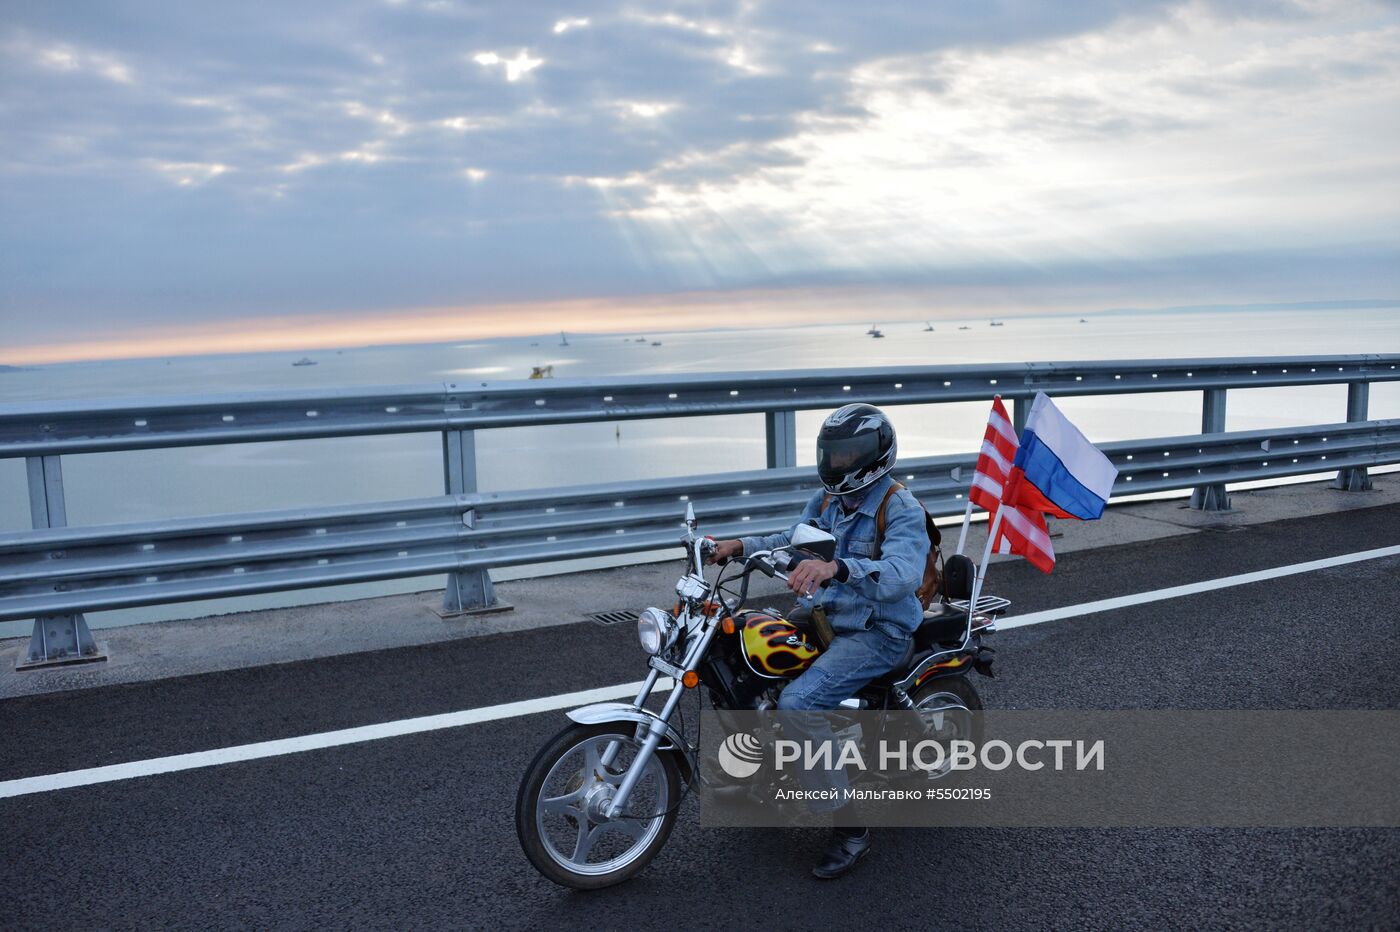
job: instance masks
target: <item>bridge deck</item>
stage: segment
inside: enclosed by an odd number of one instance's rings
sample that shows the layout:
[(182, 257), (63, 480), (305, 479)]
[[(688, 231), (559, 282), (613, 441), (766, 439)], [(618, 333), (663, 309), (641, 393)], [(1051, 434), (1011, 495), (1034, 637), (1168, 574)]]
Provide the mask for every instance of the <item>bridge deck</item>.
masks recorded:
[[(519, 853), (511, 820), (516, 782), (537, 747), (564, 719), (552, 712), (232, 764), (0, 800), (7, 836), (0, 878), (8, 892), (10, 922), (23, 927), (127, 926), (644, 927), (667, 925), (737, 928), (813, 927), (858, 908), (861, 927), (903, 928), (1122, 925), (1317, 927), (1389, 925), (1400, 915), (1400, 830), (903, 830), (882, 832), (872, 857), (845, 882), (818, 885), (805, 875), (821, 838), (811, 831), (701, 829), (688, 805), (668, 847), (646, 873), (623, 888), (585, 896), (568, 894), (536, 876)], [(0, 781), (529, 699), (634, 681), (642, 672), (631, 626), (539, 625), (524, 617), (497, 634), (10, 699), (0, 704), (7, 751), (0, 761)], [(1021, 628), (997, 634), (998, 678), (977, 681), (988, 706), (1006, 708), (1398, 708), (1400, 673), (1400, 556), (1388, 557)], [(1216, 515), (1212, 526), (1104, 548), (1062, 547), (1061, 565), (1047, 578), (1020, 562), (997, 568), (994, 589), (1028, 612), (1400, 544), (1400, 509), (1391, 492), (1332, 497), (1371, 506), (1259, 524)]]

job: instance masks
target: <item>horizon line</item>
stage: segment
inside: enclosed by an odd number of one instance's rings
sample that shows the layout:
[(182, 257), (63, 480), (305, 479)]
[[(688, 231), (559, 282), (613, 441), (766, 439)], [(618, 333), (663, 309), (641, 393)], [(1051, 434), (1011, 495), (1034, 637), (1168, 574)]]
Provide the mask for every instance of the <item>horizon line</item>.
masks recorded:
[[(1093, 311), (1053, 305), (1035, 309), (1022, 306), (1011, 312), (994, 307), (926, 309), (920, 315), (890, 314), (895, 308), (865, 308), (860, 317), (843, 308), (843, 317), (795, 321), (784, 318), (810, 313), (806, 308), (776, 305), (764, 308), (776, 318), (771, 323), (753, 326), (713, 325), (700, 318), (717, 299), (713, 297), (669, 308), (670, 322), (648, 314), (646, 319), (623, 300), (613, 306), (613, 321), (587, 320), (591, 326), (570, 328), (554, 317), (568, 308), (577, 311), (593, 307), (606, 299), (579, 299), (571, 301), (470, 308), (442, 308), (419, 311), (414, 316), (353, 321), (332, 321), (326, 313), (263, 318), (197, 327), (164, 327), (147, 336), (38, 344), (0, 358), (0, 369), (21, 369), (70, 364), (306, 352), (442, 345), (465, 340), (496, 342), (531, 339), (559, 333), (594, 336), (649, 333), (659, 335), (710, 332), (739, 332), (783, 327), (799, 329), (862, 323), (873, 314), (897, 324), (939, 321), (954, 323), (986, 319), (1010, 320), (1064, 316), (1088, 317), (1225, 312), (1373, 310), (1400, 306), (1400, 298), (1387, 298), (1101, 307)], [(517, 318), (523, 308), (537, 309), (526, 317), (540, 318), (540, 329), (505, 329), (479, 317), (474, 321), (459, 320), (458, 315), (498, 311)], [(307, 340), (310, 333), (329, 329), (339, 323), (345, 339)], [(267, 323), (273, 331), (255, 337), (247, 334), (249, 324)], [(212, 347), (238, 342), (238, 348), (211, 352)], [(691, 319), (696, 326), (684, 326)]]

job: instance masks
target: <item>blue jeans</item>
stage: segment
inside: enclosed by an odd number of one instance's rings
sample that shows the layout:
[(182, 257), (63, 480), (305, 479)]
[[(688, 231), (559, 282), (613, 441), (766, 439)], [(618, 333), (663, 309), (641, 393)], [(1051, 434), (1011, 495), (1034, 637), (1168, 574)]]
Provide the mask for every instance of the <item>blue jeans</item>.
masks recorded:
[[(813, 746), (831, 741), (834, 737), (827, 716), (819, 714), (804, 714), (834, 709), (872, 680), (890, 671), (903, 656), (909, 636), (891, 632), (881, 626), (862, 631), (839, 634), (810, 667), (783, 690), (777, 703), (785, 729), (793, 740), (810, 742)], [(816, 812), (832, 811), (843, 805), (842, 794), (850, 784), (843, 769), (824, 771), (801, 768), (798, 772), (799, 783), (808, 791), (836, 790), (836, 799), (814, 799), (809, 805)], [(831, 760), (839, 758), (839, 749), (833, 748)]]

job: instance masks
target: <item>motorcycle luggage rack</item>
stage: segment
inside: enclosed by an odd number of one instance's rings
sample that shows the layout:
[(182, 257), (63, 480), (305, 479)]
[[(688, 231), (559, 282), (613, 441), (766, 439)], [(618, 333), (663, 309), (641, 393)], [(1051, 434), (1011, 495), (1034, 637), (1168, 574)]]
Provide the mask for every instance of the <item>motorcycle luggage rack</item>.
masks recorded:
[[(1012, 603), (1006, 598), (990, 595), (983, 595), (978, 597), (975, 614), (999, 614), (1006, 611)], [(969, 599), (953, 599), (947, 603), (959, 611), (966, 612), (969, 608)]]

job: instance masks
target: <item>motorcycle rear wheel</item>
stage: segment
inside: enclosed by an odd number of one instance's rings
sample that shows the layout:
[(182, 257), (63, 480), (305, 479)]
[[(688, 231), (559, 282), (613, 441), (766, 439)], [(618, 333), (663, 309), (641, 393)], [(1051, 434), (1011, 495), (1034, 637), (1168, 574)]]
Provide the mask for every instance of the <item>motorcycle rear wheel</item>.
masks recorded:
[[(914, 690), (910, 697), (916, 710), (928, 720), (928, 734), (941, 742), (959, 739), (968, 740), (980, 745), (983, 736), (982, 722), (977, 714), (983, 710), (983, 704), (973, 685), (964, 674), (933, 679)], [(950, 771), (946, 768), (921, 775), (915, 780), (925, 782), (944, 778)]]
[[(609, 820), (603, 813), (640, 747), (633, 722), (613, 722), (588, 725), (571, 724), (549, 741), (537, 755), (524, 776), (517, 796), (516, 827), (523, 852), (540, 874), (560, 885), (581, 890), (599, 889), (624, 882), (643, 870), (665, 844), (675, 824), (682, 783), (679, 767), (671, 751), (654, 754), (627, 803), (628, 817)], [(606, 749), (616, 741), (620, 749), (610, 767), (600, 763)]]
[(912, 691), (911, 698), (916, 708), (926, 709), (940, 701), (946, 701), (953, 705), (955, 700), (971, 712), (983, 711), (983, 705), (979, 695), (966, 675), (934, 678)]

